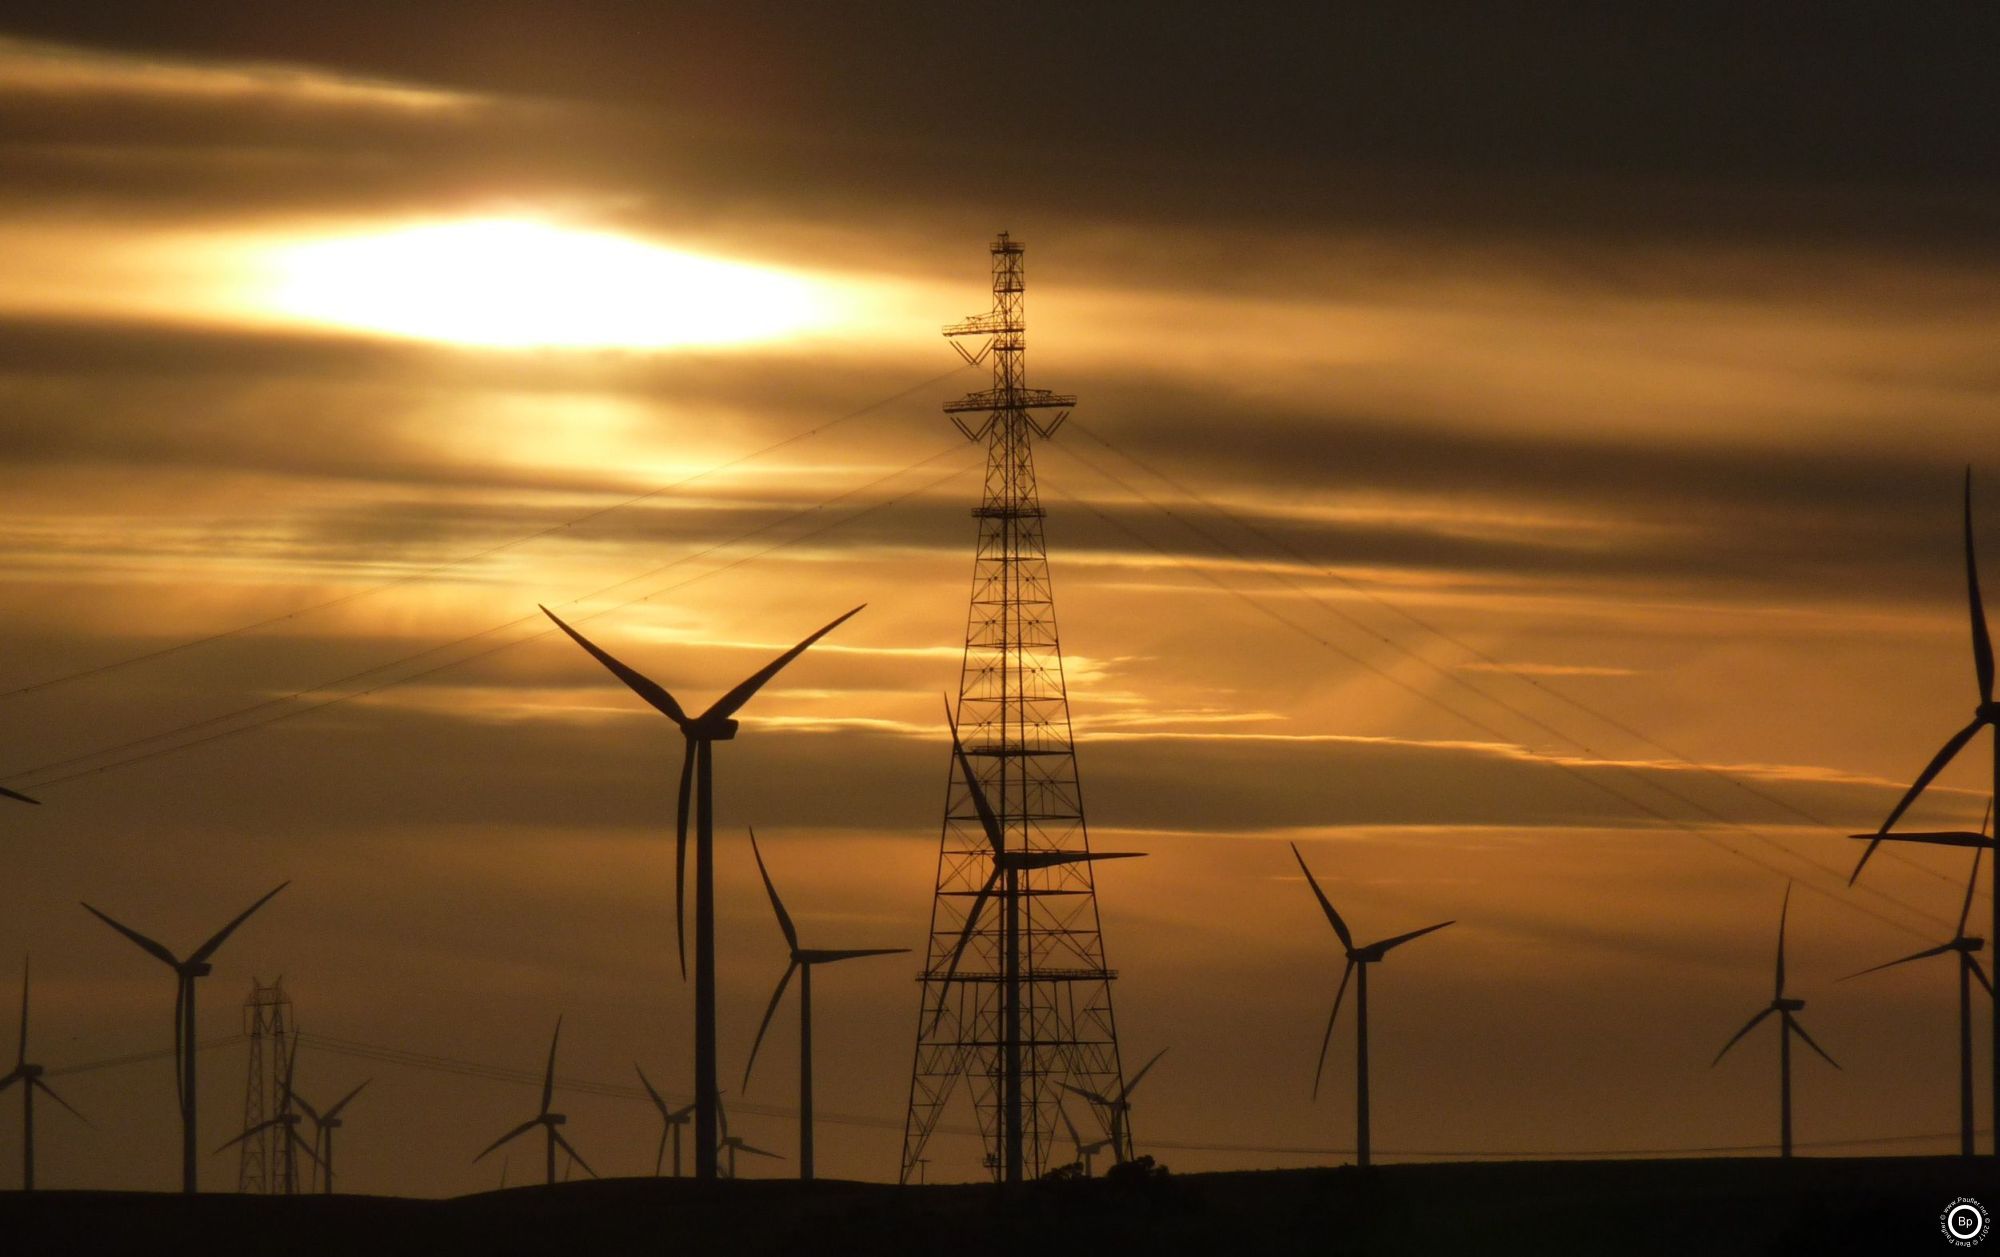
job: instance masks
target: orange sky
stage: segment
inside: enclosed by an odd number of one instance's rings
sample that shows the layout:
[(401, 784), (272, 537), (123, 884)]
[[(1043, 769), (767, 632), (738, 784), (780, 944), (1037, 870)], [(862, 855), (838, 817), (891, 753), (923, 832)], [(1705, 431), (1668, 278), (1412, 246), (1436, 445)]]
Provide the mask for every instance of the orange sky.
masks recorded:
[[(538, 618), (544, 602), (695, 703), (851, 604), (870, 605), (759, 697), (719, 761), (722, 1053), (733, 1131), (790, 1150), (794, 1013), (781, 1010), (747, 1097), (734, 1084), (783, 954), (741, 832), (753, 823), (802, 933), (833, 946), (921, 946), (947, 760), (935, 696), (956, 682), (981, 460), (937, 408), (983, 382), (935, 333), (988, 303), (986, 241), (1003, 226), (1028, 243), (1029, 381), (1081, 395), (1073, 423), (1038, 454), (1082, 775), (1098, 842), (1152, 853), (1099, 878), (1127, 1059), (1171, 1047), (1134, 1112), (1138, 1144), (1179, 1170), (1312, 1163), (1352, 1141), (1350, 1034), (1338, 1037), (1318, 1103), (1304, 1104), (1339, 955), (1284, 844), (1293, 839), (1361, 936), (1460, 921), (1393, 958), (1372, 991), (1377, 1152), (1704, 1147), (1775, 1138), (1769, 1044), (1707, 1062), (1763, 997), (1780, 895), (1794, 877), (1791, 958), (1807, 1026), (1846, 1069), (1803, 1063), (1795, 1097), (1802, 1142), (1952, 1131), (1950, 975), (1919, 966), (1836, 986), (1837, 977), (1947, 937), (1967, 865), (1956, 851), (1882, 861), (1851, 891), (1848, 832), (1871, 828), (1971, 703), (1957, 492), (1974, 464), (1989, 588), (2000, 587), (1999, 269), (1990, 168), (1950, 87), (1985, 80), (1905, 31), (1853, 87), (1885, 122), (1795, 107), (1840, 66), (1833, 51), (1772, 67), (1771, 94), (1661, 38), (1651, 55), (1595, 24), (1554, 39), (1420, 23), (1361, 31), (1352, 85), (1315, 102), (1285, 29), (1255, 32), (1241, 79), (1195, 56), (1204, 36), (1029, 23), (1030, 99), (1005, 137), (951, 100), (939, 59), (991, 51), (944, 16), (887, 24), (880, 38), (755, 27), (699, 6), (657, 19), (596, 5), (562, 30), (509, 3), (478, 38), (453, 43), (421, 16), (260, 18), (0, 21), (0, 455), (9, 484), (0, 518), (0, 781), (46, 800), (0, 814), (9, 860), (0, 960), (35, 952), (34, 1052), (53, 1070), (166, 1045), (166, 974), (83, 914), (78, 899), (186, 947), (280, 879), (295, 883), (230, 944), (204, 991), (203, 1037), (231, 1034), (251, 976), (283, 973), (308, 1031), (529, 1072), (564, 1013), (563, 1076), (688, 1094), (690, 993), (670, 970), (672, 732)], [(319, 1049), (300, 1054), (309, 1096), (376, 1078), (343, 1133), (351, 1189), (441, 1195), (491, 1186), (499, 1169), (469, 1158), (532, 1104), (532, 1089)], [(818, 1003), (822, 1175), (893, 1178), (916, 1023), (914, 965), (891, 959), (826, 973)], [(177, 1151), (166, 1062), (51, 1076), (96, 1128), (42, 1113), (41, 1178), (55, 1186), (168, 1187)], [(640, 1173), (656, 1136), (643, 1101), (573, 1091), (569, 1135), (601, 1172)], [(203, 1142), (226, 1139), (242, 1110), (243, 1048), (204, 1057)], [(1984, 742), (1911, 815), (1922, 827), (1978, 824)], [(1366, 47), (1491, 96), (1383, 95)], [(978, 1141), (947, 1132), (932, 1145), (933, 1178), (976, 1177)], [(1068, 114), (1051, 102), (1067, 51), (1107, 67)], [(1496, 66), (1530, 43), (1550, 98)], [(1135, 65), (1180, 67), (1184, 101)]]

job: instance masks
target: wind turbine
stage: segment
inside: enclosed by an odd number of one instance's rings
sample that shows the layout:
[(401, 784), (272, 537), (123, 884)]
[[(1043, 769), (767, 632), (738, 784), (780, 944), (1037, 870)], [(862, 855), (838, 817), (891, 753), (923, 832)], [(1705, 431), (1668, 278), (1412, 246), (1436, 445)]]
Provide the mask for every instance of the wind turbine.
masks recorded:
[(655, 1177), (659, 1175), (670, 1135), (673, 1151), (673, 1177), (682, 1177), (681, 1128), (688, 1123), (695, 1108), (693, 1102), (679, 1109), (671, 1109), (635, 1062), (635, 1068), (647, 1093), (658, 1110), (663, 1121), (663, 1129), (660, 1144), (656, 1154)]
[(718, 1149), (727, 1153), (726, 1177), (733, 1180), (737, 1177), (736, 1155), (739, 1151), (772, 1159), (783, 1159), (781, 1155), (750, 1145), (740, 1137), (728, 1135), (726, 1117), (721, 1108), (718, 1095), (718, 1116), (721, 1122), (722, 1138)]
[(320, 1168), (322, 1179), (322, 1194), (332, 1194), (334, 1174), (334, 1132), (345, 1124), (339, 1113), (373, 1080), (369, 1079), (358, 1085), (322, 1114), (315, 1109), (304, 1097), (293, 1091), (288, 1093), (315, 1125), (314, 1147), (319, 1150), (314, 1157)]
[(44, 1069), (41, 1065), (28, 1063), (26, 1050), (28, 1021), (29, 961), (24, 957), (23, 982), (19, 1046), (16, 1067), (0, 1081), (0, 1093), (18, 1081), (23, 1086), (23, 1192), (34, 1191), (34, 1093), (38, 1088), (88, 1126), (88, 1121), (42, 1080)]
[(686, 748), (679, 782), (676, 858), (676, 925), (683, 979), (687, 973), (683, 911), (688, 820), (691, 798), (696, 818), (696, 915), (695, 1120), (696, 1178), (707, 1180), (716, 1177), (718, 1141), (716, 1115), (717, 1078), (713, 876), (713, 743), (735, 739), (740, 724), (732, 716), (772, 677), (815, 642), (863, 608), (858, 606), (821, 628), (734, 687), (699, 715), (691, 718), (668, 691), (596, 646), (545, 607), (541, 608), (555, 624), (649, 704), (673, 720), (685, 738)]
[[(1960, 918), (1953, 938), (1945, 943), (1850, 975), (1856, 977), (1929, 957), (1955, 953), (1958, 959), (1961, 1140), (1961, 1156), (1975, 1156), (1973, 1077), (1973, 1054), (1970, 981), (1975, 977), (1991, 999), (1995, 993), (1992, 984), (1973, 954), (1985, 946), (1984, 938), (1965, 935), (1984, 849), (1976, 848)], [(1982, 821), (1981, 834), (1985, 834), (1993, 806), (1989, 801), (1987, 819)]]
[[(1963, 534), (1973, 657), (1979, 700), (1971, 722), (1947, 740), (1874, 834), (1853, 836), (1869, 842), (1849, 879), (1852, 885), (1880, 843), (1884, 840), (1993, 849), (1995, 840), (1982, 832), (1944, 831), (1890, 833), (1895, 823), (1938, 774), (1983, 728), (2000, 724), (2000, 704), (1995, 701), (1995, 660), (1978, 581), (1972, 522), (1971, 467), (1966, 468), (1964, 487)], [(1992, 1050), (1992, 1105), (1997, 1150), (2000, 1149), (2000, 1046)], [(1996, 861), (1995, 886), (1991, 937), (2000, 939), (2000, 861)], [(2000, 795), (2000, 732), (1995, 732), (1993, 758), (1993, 795)], [(1991, 1015), (1994, 1044), (2000, 1045), (2000, 999), (1993, 1001)]]
[(1314, 1099), (1341, 1004), (1350, 978), (1356, 978), (1357, 1000), (1357, 1165), (1364, 1167), (1370, 1164), (1370, 1129), (1367, 996), (1367, 965), (1381, 962), (1389, 950), (1455, 923), (1453, 919), (1362, 946), (1356, 946), (1348, 928), (1321, 889), (1295, 845), (1291, 844), (1294, 856), (1345, 951), (1346, 964), (1327, 1025), (1314, 1078)]
[(1792, 1154), (1791, 1085), (1790, 1038), (1794, 1033), (1809, 1046), (1837, 1069), (1842, 1068), (1811, 1038), (1793, 1015), (1805, 1007), (1804, 1001), (1786, 997), (1785, 992), (1785, 925), (1791, 886), (1789, 882), (1781, 910), (1780, 930), (1776, 958), (1774, 997), (1770, 1004), (1751, 1018), (1724, 1046), (1711, 1064), (1712, 1069), (1731, 1048), (1765, 1018), (1775, 1012), (1781, 1017), (1780, 1050), (1781, 1157), (1789, 1158)]
[(285, 1195), (300, 1195), (296, 1150), (304, 1149), (308, 1157), (315, 1162), (319, 1160), (316, 1150), (297, 1132), (300, 1116), (293, 1107), (297, 1097), (292, 1085), (299, 1042), (294, 1034), (287, 1057), (279, 1109), (275, 1115), (251, 1126), (215, 1149), (219, 1153), (255, 1135), (268, 1130), (282, 1130), (280, 1145), (284, 1159), (285, 1179)]
[[(1115, 1161), (1121, 1164), (1131, 1158), (1132, 1150), (1129, 1128), (1130, 1097), (1150, 1070), (1168, 1050), (1164, 1048), (1148, 1061), (1129, 1082), (1121, 1082), (1117, 1097), (1110, 1097), (1066, 1083), (1060, 1084), (1062, 1088), (1089, 1101), (1107, 1113), (1110, 1136), (1109, 1141)], [(1073, 1139), (1076, 1133), (1071, 1127)], [(1069, 1121), (1064, 1112), (1064, 1121)]]
[(565, 1115), (550, 1111), (553, 1094), (553, 1073), (562, 1020), (559, 1016), (552, 1039), (538, 1115), (498, 1138), (473, 1159), (475, 1163), (510, 1141), (540, 1126), (546, 1131), (546, 1183), (552, 1186), (556, 1183), (556, 1150), (559, 1145), (595, 1179), (596, 1174), (557, 1129), (567, 1121)]
[(175, 1041), (176, 1077), (183, 1132), (183, 1193), (192, 1194), (197, 1191), (197, 1085), (196, 981), (212, 972), (209, 960), (232, 933), (256, 911), (289, 884), (289, 879), (264, 895), (207, 940), (184, 961), (157, 942), (133, 930), (86, 903), (82, 907), (176, 972), (177, 986), (175, 1005)]
[[(1024, 846), (1009, 850), (1005, 833), (962, 746), (948, 696), (944, 701), (955, 761), (965, 782), (988, 845), (992, 868), (968, 909), (965, 922), (948, 961), (940, 989), (948, 989), (988, 901), (1000, 891), (1002, 920), (1002, 1017), (1001, 1108), (1003, 1119), (1004, 1178), (1009, 1183), (1020, 1180), (1025, 1136), (1022, 1105), (1023, 983), (1021, 944), (1021, 904), (1024, 897), (1023, 874), (1063, 865), (1139, 857), (1147, 853), (1035, 850)], [(945, 1010), (942, 998), (931, 1025), (934, 1031)]]
[(1080, 1133), (1069, 1116), (1065, 1107), (1058, 1101), (1058, 1110), (1073, 1142), (1081, 1171), (1085, 1177), (1093, 1177), (1094, 1155), (1114, 1142), (1108, 1137), (1087, 1143), (1081, 1139)]
[(800, 1180), (810, 1180), (814, 1177), (811, 983), (813, 966), (856, 958), (907, 953), (908, 948), (830, 949), (805, 949), (800, 946), (796, 929), (769, 877), (752, 829), (750, 835), (757, 866), (790, 952), (790, 962), (775, 989), (757, 1033), (745, 1070), (743, 1084), (746, 1089), (764, 1033), (794, 972), (799, 972), (801, 984), (800, 999)]

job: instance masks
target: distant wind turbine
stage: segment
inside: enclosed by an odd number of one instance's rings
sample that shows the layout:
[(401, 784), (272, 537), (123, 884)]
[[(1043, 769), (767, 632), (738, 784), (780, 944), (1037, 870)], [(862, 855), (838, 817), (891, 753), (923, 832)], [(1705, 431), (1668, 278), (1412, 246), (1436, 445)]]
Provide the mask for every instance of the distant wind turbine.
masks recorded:
[(739, 1151), (772, 1159), (784, 1159), (781, 1155), (751, 1145), (741, 1138), (727, 1134), (726, 1114), (722, 1110), (718, 1099), (718, 1115), (721, 1124), (722, 1136), (718, 1150), (726, 1154), (726, 1177), (733, 1180), (737, 1177), (736, 1155)]
[(192, 1194), (198, 1190), (197, 1122), (196, 1087), (197, 1082), (196, 981), (212, 972), (209, 960), (232, 933), (269, 900), (289, 885), (288, 880), (262, 896), (182, 961), (161, 944), (133, 930), (86, 903), (82, 907), (175, 971), (178, 983), (175, 1004), (175, 1037), (176, 1077), (183, 1132), (183, 1193)]
[(1059, 1100), (1058, 1111), (1071, 1138), (1077, 1158), (1077, 1163), (1085, 1177), (1093, 1177), (1094, 1154), (1112, 1145), (1113, 1140), (1109, 1137), (1087, 1142), (1082, 1140), (1080, 1132)]
[(562, 1020), (559, 1016), (552, 1039), (538, 1115), (500, 1137), (474, 1158), (475, 1163), (510, 1141), (539, 1127), (546, 1131), (546, 1183), (553, 1186), (556, 1182), (556, 1150), (559, 1146), (595, 1179), (595, 1172), (562, 1135), (558, 1128), (567, 1122), (565, 1115), (552, 1112), (550, 1108), (553, 1096), (553, 1073)]
[(35, 1188), (34, 1093), (38, 1088), (88, 1126), (88, 1121), (42, 1080), (44, 1067), (27, 1061), (29, 970), (28, 960), (24, 957), (23, 981), (19, 1044), (17, 1063), (13, 1070), (0, 1080), (0, 1093), (19, 1081), (23, 1086), (23, 1192), (32, 1192)]
[(1453, 919), (1362, 946), (1356, 946), (1348, 928), (1321, 889), (1293, 843), (1292, 851), (1316, 898), (1345, 951), (1346, 964), (1327, 1025), (1314, 1078), (1313, 1094), (1315, 1098), (1337, 1016), (1350, 978), (1356, 978), (1357, 1002), (1356, 1016), (1357, 1028), (1357, 1164), (1364, 1167), (1370, 1164), (1370, 1117), (1369, 1098), (1367, 966), (1380, 962), (1391, 949), (1455, 923)]
[(1133, 1152), (1129, 1126), (1131, 1096), (1151, 1069), (1169, 1050), (1163, 1047), (1128, 1081), (1121, 1082), (1116, 1096), (1108, 1096), (1066, 1083), (1060, 1084), (1062, 1088), (1090, 1102), (1106, 1114), (1110, 1137), (1109, 1141), (1115, 1162), (1122, 1163), (1132, 1158)]
[[(1958, 961), (1961, 1140), (1961, 1156), (1975, 1156), (1973, 1075), (1974, 1071), (1970, 983), (1975, 977), (1991, 999), (1995, 993), (1992, 984), (1974, 956), (1985, 944), (1985, 939), (1965, 934), (1974, 895), (1983, 849), (1976, 848), (1960, 918), (1953, 938), (1943, 944), (1849, 975), (1857, 977), (1933, 956), (1956, 954)], [(1989, 801), (1987, 819), (1982, 821), (1981, 834), (1985, 834), (1993, 806)]]
[(673, 1152), (673, 1177), (682, 1177), (681, 1128), (690, 1121), (695, 1105), (691, 1103), (678, 1109), (671, 1108), (635, 1063), (635, 1070), (663, 1121), (662, 1137), (656, 1154), (655, 1177), (659, 1176), (670, 1136)]
[(850, 959), (908, 953), (908, 948), (826, 949), (805, 949), (800, 946), (796, 929), (772, 883), (752, 829), (750, 835), (756, 863), (790, 953), (790, 961), (773, 994), (756, 1035), (744, 1074), (743, 1087), (747, 1087), (762, 1038), (795, 970), (800, 976), (800, 1180), (814, 1178), (811, 983), (813, 966)]
[(718, 1143), (716, 1113), (717, 1080), (713, 876), (713, 743), (734, 739), (740, 724), (732, 716), (764, 685), (815, 642), (863, 608), (857, 607), (822, 627), (729, 691), (699, 715), (691, 718), (667, 690), (596, 646), (545, 607), (541, 608), (556, 625), (650, 705), (673, 720), (685, 738), (686, 748), (679, 784), (676, 857), (676, 925), (683, 978), (686, 972), (684, 892), (688, 821), (691, 799), (696, 817), (696, 897), (695, 1138), (697, 1179), (716, 1177)]
[(285, 1065), (279, 1110), (275, 1115), (249, 1127), (214, 1150), (219, 1153), (253, 1136), (269, 1130), (281, 1130), (280, 1144), (285, 1173), (285, 1195), (301, 1195), (296, 1152), (302, 1148), (315, 1164), (319, 1159), (315, 1148), (298, 1133), (300, 1114), (294, 1110), (296, 1095), (293, 1087), (298, 1041), (294, 1033)]
[[(1972, 521), (1972, 472), (1968, 465), (1964, 482), (1963, 537), (1973, 657), (1979, 700), (1971, 722), (1945, 742), (1875, 833), (1853, 836), (1868, 843), (1850, 878), (1851, 886), (1883, 840), (1992, 849), (1995, 840), (1983, 833), (1976, 834), (1960, 831), (1890, 832), (1897, 820), (1951, 760), (1985, 727), (2000, 725), (2000, 703), (1995, 702), (1995, 659), (1978, 580)], [(1991, 1101), (1997, 1150), (2000, 1149), (2000, 999), (1992, 1002)], [(1996, 860), (1992, 876), (1995, 888), (1991, 937), (2000, 940), (2000, 860)], [(1994, 738), (1992, 787), (1988, 797), (2000, 796), (2000, 729)]]
[(373, 1080), (369, 1079), (356, 1086), (322, 1114), (318, 1111), (302, 1096), (293, 1091), (291, 1097), (315, 1125), (314, 1147), (316, 1151), (315, 1158), (320, 1168), (323, 1194), (332, 1194), (334, 1190), (334, 1133), (345, 1124), (340, 1112)]
[(1791, 1079), (1790, 1039), (1793, 1033), (1837, 1069), (1842, 1068), (1811, 1037), (1793, 1016), (1805, 1007), (1806, 1002), (1785, 996), (1785, 926), (1791, 886), (1788, 882), (1781, 912), (1780, 930), (1776, 958), (1774, 998), (1770, 1004), (1751, 1018), (1724, 1046), (1711, 1064), (1712, 1069), (1731, 1048), (1774, 1011), (1781, 1019), (1780, 1046), (1781, 1157), (1789, 1158), (1792, 1154)]

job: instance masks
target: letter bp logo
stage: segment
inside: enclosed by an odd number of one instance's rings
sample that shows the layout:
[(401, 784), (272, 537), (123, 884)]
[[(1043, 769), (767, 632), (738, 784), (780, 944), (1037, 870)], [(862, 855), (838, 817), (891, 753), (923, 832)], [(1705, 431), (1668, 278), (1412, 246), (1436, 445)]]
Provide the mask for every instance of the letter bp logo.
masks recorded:
[(1969, 1248), (1980, 1244), (1987, 1236), (1991, 1226), (1987, 1212), (1977, 1200), (1967, 1197), (1958, 1197), (1941, 1214), (1941, 1228), (1948, 1241), (1956, 1246)]

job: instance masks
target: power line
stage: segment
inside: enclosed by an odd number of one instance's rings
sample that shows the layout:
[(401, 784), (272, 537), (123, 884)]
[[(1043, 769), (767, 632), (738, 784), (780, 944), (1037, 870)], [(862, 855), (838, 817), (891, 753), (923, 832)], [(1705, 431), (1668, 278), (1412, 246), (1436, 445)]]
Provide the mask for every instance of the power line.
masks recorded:
[[(130, 741), (10, 773), (8, 780), (34, 779), (25, 785), (42, 789), (225, 739), (437, 674), (552, 634), (550, 627), (445, 661), (440, 664), (302, 706), (293, 706), (315, 693), (365, 679), (514, 628), (539, 622), (539, 615), (527, 615), (409, 655), (282, 696)], [(826, 508), (967, 448), (955, 441), (924, 458), (870, 482), (765, 523), (698, 552), (557, 604), (567, 607), (645, 581), (688, 562), (723, 551), (755, 535), (815, 515)], [(577, 617), (583, 621), (691, 585), (848, 524), (934, 488), (972, 469), (971, 462), (914, 488), (675, 583)], [(167, 745), (138, 748), (264, 712), (254, 720)], [(67, 772), (60, 770), (129, 751), (136, 752), (111, 762)]]
[(57, 676), (0, 693), (0, 702), (171, 656), (382, 593), (502, 553), (629, 508), (821, 434), (944, 381), (968, 368), (962, 365), (849, 412), (673, 482), (484, 549), (444, 561), (375, 586), (351, 592), (211, 634)]
[[(1718, 837), (1628, 794), (1560, 759), (1523, 745), (1502, 730), (1395, 675), (1198, 566), (1142, 534), (1084, 499), (1058, 489), (1059, 494), (1178, 566), (1368, 672), (1497, 740), (1632, 808), (1780, 876), (1793, 877), (1789, 871), (1721, 841)], [(1806, 890), (1916, 937), (1928, 937), (1923, 931), (1806, 880), (1802, 882)], [(1069, 450), (1070, 457), (1171, 515), (1170, 511)], [(1944, 927), (1951, 923), (1876, 890), (1875, 896)], [(1738, 826), (1823, 873), (1840, 876), (1767, 837)], [(1623, 767), (1590, 753), (1591, 758), (1616, 771)], [(1415, 659), (1414, 654), (1384, 638), (1391, 646)], [(1662, 793), (1675, 793), (1655, 784)]]
[[(1830, 832), (1845, 834), (1846, 830), (1776, 794), (1691, 757), (1627, 723), (1498, 659), (1341, 573), (1314, 560), (1290, 542), (1208, 498), (1072, 418), (1069, 426), (1191, 501), (1291, 556), (1306, 567), (1478, 660), (1492, 670), (1523, 683), (1681, 763)], [(1294, 584), (1295, 588), (1319, 605), (1387, 644), (1396, 645), (1388, 637)], [(1886, 855), (1956, 888), (1957, 881), (1893, 849)], [(1595, 754), (1585, 743), (1522, 711), (1522, 717), (1587, 752)], [(1179, 521), (1244, 561), (1250, 558), (1192, 523)], [(1498, 705), (1508, 706), (1454, 673), (1447, 676)]]

